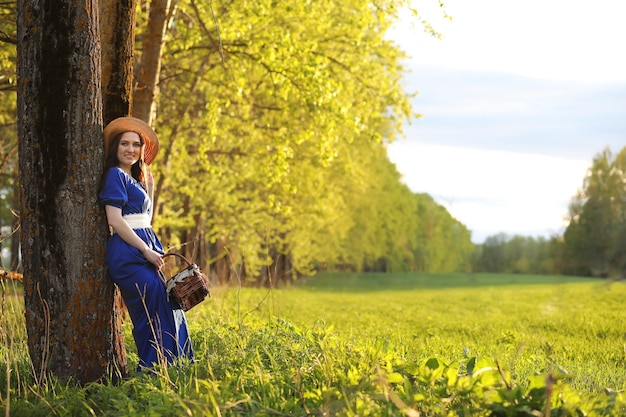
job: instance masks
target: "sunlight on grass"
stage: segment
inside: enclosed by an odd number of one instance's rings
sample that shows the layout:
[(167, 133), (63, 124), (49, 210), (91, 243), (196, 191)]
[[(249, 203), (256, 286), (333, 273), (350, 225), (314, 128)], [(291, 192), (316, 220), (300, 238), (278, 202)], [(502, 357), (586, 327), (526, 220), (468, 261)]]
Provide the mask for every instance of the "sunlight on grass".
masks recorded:
[[(275, 415), (392, 416), (407, 415), (440, 416), (543, 415), (623, 415), (626, 410), (626, 357), (621, 308), (626, 291), (624, 283), (550, 277), (382, 274), (361, 275), (337, 274), (306, 280), (284, 290), (215, 288), (212, 299), (187, 313), (198, 362), (159, 370), (153, 375), (135, 375), (117, 384), (103, 383), (80, 386), (50, 378), (45, 386), (35, 386), (29, 366), (19, 290), (6, 289), (3, 298), (2, 335), (2, 369), (7, 376), (0, 383), (3, 405), (9, 416), (106, 416), (183, 415), (238, 416)], [(131, 369), (136, 360), (129, 322), (124, 326)]]
[[(343, 278), (354, 284), (354, 275), (331, 274), (284, 291), (275, 291), (275, 310), (285, 319), (307, 327), (321, 321), (332, 326), (343, 335), (363, 342), (382, 337), (404, 347), (408, 359), (418, 360), (434, 355), (450, 358), (472, 355), (498, 359), (513, 369), (518, 376), (525, 377), (537, 371), (547, 370), (559, 365), (574, 373), (573, 384), (576, 388), (597, 393), (607, 387), (620, 390), (626, 387), (626, 357), (624, 350), (623, 310), (620, 306), (626, 298), (626, 284), (619, 282), (611, 284), (603, 281), (566, 277), (511, 276), (450, 274), (446, 275), (419, 275), (417, 280), (411, 281), (411, 274), (390, 274), (389, 285), (385, 285), (385, 274), (372, 274), (357, 285), (347, 285)], [(255, 290), (248, 290), (249, 304), (254, 303)], [(340, 292), (333, 291), (332, 280), (336, 280)]]

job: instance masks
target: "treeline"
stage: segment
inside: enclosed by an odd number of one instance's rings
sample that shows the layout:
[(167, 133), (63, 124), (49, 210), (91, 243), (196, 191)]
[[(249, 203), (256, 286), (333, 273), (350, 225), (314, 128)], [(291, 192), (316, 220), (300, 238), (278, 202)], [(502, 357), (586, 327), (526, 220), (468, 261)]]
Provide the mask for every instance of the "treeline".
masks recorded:
[[(320, 270), (453, 272), (458, 271), (611, 274), (623, 267), (621, 240), (626, 232), (618, 223), (623, 217), (624, 194), (604, 199), (605, 182), (588, 177), (585, 190), (572, 205), (572, 222), (564, 237), (548, 241), (519, 238), (494, 237), (476, 248), (470, 241), (471, 232), (428, 195), (411, 193), (386, 155), (386, 145), (401, 136), (404, 124), (417, 116), (411, 104), (414, 94), (403, 89), (403, 52), (385, 36), (406, 0), (375, 2), (360, 0), (306, 2), (234, 1), (228, 3), (179, 0), (161, 18), (166, 19), (163, 54), (156, 56), (146, 45), (144, 33), (160, 10), (138, 1), (135, 55), (138, 64), (160, 59), (157, 90), (151, 106), (162, 147), (153, 168), (156, 183), (155, 226), (167, 247), (196, 259), (219, 283), (240, 282), (264, 286)], [(17, 239), (8, 237), (19, 225), (17, 162), (15, 52), (15, 3), (0, 4), (0, 23), (6, 36), (0, 43), (0, 215), (3, 245), (18, 254)], [(608, 155), (602, 176), (617, 181), (616, 162)]]
[(413, 94), (403, 89), (403, 52), (385, 35), (405, 1), (370, 2), (361, 0), (310, 2), (291, 1), (281, 2), (232, 2), (212, 10), (207, 4), (180, 1), (165, 47), (159, 90), (157, 126), (165, 151), (155, 165), (157, 187), (156, 224), (167, 245), (206, 262), (219, 281), (266, 285), (324, 269), (345, 269), (359, 271), (453, 270), (470, 267), (466, 255), (450, 256), (452, 244), (462, 253), (471, 251), (470, 233), (425, 196), (415, 196), (402, 182), (399, 173), (387, 157), (386, 144), (401, 136), (403, 124), (416, 116), (410, 104)]
[(478, 245), (473, 262), (473, 271), (516, 273), (558, 274), (614, 278), (618, 279), (625, 278), (626, 266), (626, 147), (616, 154), (607, 148), (595, 156), (582, 182), (581, 188), (572, 199), (569, 208), (567, 228), (562, 236), (554, 236), (548, 239), (517, 236), (509, 236), (502, 234), (489, 237), (482, 245)]
[[(469, 231), (426, 195), (415, 195), (402, 182), (399, 173), (387, 157), (386, 145), (402, 135), (403, 124), (417, 116), (410, 104), (414, 94), (403, 89), (403, 52), (385, 35), (408, 0), (377, 2), (362, 0), (303, 2), (294, 0), (280, 2), (266, 1), (200, 2), (192, 0), (175, 0), (162, 10), (153, 2), (138, 2), (135, 48), (135, 82), (143, 87), (134, 92), (133, 114), (140, 114), (138, 101), (145, 110), (146, 83), (141, 69), (158, 67), (158, 88), (151, 104), (153, 122), (161, 142), (161, 154), (152, 167), (155, 178), (155, 226), (167, 248), (189, 255), (220, 283), (239, 282), (263, 285), (326, 269), (381, 271), (438, 271), (469, 270), (472, 247)], [(0, 158), (2, 164), (2, 221), (10, 230), (19, 224), (15, 114), (15, 41), (15, 2), (1, 4), (0, 22), (7, 42), (0, 42), (0, 62), (4, 87), (1, 91), (0, 113), (6, 120)], [(152, 47), (161, 43), (147, 29), (158, 20), (164, 24), (163, 50)], [(10, 241), (3, 232), (4, 246)]]
[(542, 237), (512, 236), (502, 233), (487, 238), (483, 244), (476, 245), (476, 250), (472, 262), (472, 270), (476, 272), (532, 274), (559, 274), (563, 273), (562, 256), (562, 239), (558, 237), (552, 237), (548, 239)]

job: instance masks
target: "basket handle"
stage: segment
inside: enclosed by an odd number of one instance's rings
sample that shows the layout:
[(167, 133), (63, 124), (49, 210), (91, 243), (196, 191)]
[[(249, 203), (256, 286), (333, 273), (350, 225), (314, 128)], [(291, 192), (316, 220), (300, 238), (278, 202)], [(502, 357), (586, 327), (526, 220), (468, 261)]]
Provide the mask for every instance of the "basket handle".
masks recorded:
[[(168, 256), (174, 256), (178, 257), (187, 263), (188, 267), (193, 265), (192, 264), (187, 258), (180, 254), (173, 252), (169, 253), (167, 253), (162, 256), (162, 258), (164, 258)], [(168, 281), (164, 274), (161, 270), (158, 270), (158, 274), (161, 281), (166, 288), (167, 288), (167, 281)]]
[(164, 258), (168, 256), (174, 256), (178, 257), (187, 263), (188, 266), (190, 266), (193, 264), (187, 258), (180, 254), (173, 252), (169, 253), (167, 253), (161, 257)]

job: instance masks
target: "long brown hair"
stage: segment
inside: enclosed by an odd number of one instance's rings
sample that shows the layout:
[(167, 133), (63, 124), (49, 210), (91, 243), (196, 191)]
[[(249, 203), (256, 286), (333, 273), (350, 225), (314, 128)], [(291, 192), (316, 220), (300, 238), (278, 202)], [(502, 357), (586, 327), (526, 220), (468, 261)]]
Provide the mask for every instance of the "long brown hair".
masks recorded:
[[(100, 191), (103, 190), (107, 173), (111, 167), (119, 166), (119, 161), (117, 156), (119, 145), (122, 135), (127, 132), (122, 132), (114, 137), (111, 141), (108, 147), (108, 151), (105, 157), (104, 171), (100, 183)], [(145, 178), (146, 178), (143, 157), (143, 153), (144, 141), (142, 136), (138, 135), (140, 139), (142, 150), (140, 159), (131, 166), (131, 176), (137, 181), (141, 183), (146, 187)]]

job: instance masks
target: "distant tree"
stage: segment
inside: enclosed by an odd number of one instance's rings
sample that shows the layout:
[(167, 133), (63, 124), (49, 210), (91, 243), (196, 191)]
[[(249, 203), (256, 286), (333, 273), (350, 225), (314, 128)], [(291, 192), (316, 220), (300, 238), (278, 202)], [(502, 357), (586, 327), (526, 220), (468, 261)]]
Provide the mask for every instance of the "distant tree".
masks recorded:
[(367, 167), (367, 174), (354, 177), (347, 178), (337, 184), (338, 188), (336, 192), (346, 196), (345, 202), (349, 219), (343, 220), (349, 227), (343, 239), (339, 241), (339, 264), (345, 266), (350, 265), (350, 269), (356, 270), (388, 272), (409, 270), (414, 263), (412, 249), (417, 238), (416, 203), (413, 194), (406, 185), (400, 181), (400, 175), (395, 166), (388, 159), (385, 149), (379, 144), (366, 143), (351, 147), (350, 159), (359, 160), (363, 167)]
[(413, 250), (415, 262), (415, 270), (429, 272), (471, 272), (471, 261), (475, 248), (471, 241), (471, 235), (468, 229), (456, 219), (442, 206), (436, 203), (429, 194), (415, 194), (413, 198), (418, 202), (414, 216), (417, 230), (417, 238)]
[(551, 274), (565, 274), (564, 246), (563, 236), (552, 236), (548, 243), (548, 254), (543, 264), (545, 269), (546, 273)]
[(509, 239), (508, 235), (504, 233), (499, 234), (487, 237), (482, 245), (482, 254), (478, 265), (475, 269), (476, 271), (497, 273), (498, 272), (505, 272), (507, 264), (505, 253), (505, 246)]
[(508, 273), (537, 274), (557, 274), (561, 272), (558, 248), (558, 238), (546, 239), (542, 237), (537, 238), (518, 235), (510, 236), (504, 233), (500, 233), (487, 238), (477, 251), (477, 255), (473, 261), (473, 270), (477, 272)]
[(626, 147), (615, 158), (609, 148), (596, 155), (583, 182), (583, 187), (572, 200), (569, 211), (570, 220), (564, 235), (565, 271), (572, 274), (602, 276), (623, 276), (626, 259), (623, 247), (626, 243), (625, 221), (626, 199), (626, 191), (624, 185), (626, 178), (624, 162)]
[(611, 241), (609, 252), (609, 263), (611, 266), (611, 272), (612, 276), (624, 278), (626, 275), (626, 146), (616, 156), (613, 163), (613, 169), (615, 180), (615, 193), (614, 200), (615, 204), (614, 223), (612, 230)]

